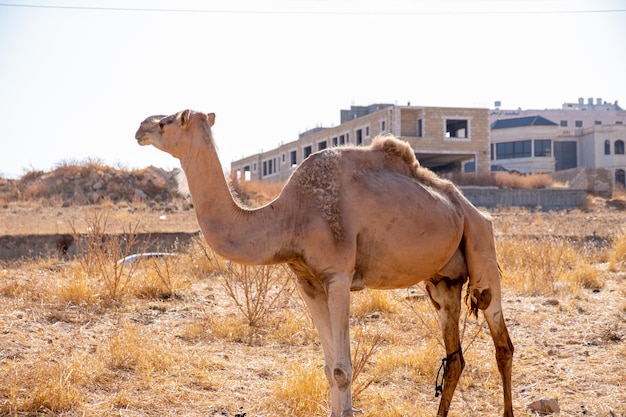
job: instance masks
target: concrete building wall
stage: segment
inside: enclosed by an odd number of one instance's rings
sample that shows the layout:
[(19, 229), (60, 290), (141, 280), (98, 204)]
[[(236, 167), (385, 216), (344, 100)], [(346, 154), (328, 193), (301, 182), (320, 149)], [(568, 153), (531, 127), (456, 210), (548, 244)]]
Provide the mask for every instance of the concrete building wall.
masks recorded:
[(422, 165), (435, 169), (460, 170), (462, 161), (472, 160), (476, 162), (477, 171), (481, 173), (489, 173), (489, 132), (488, 109), (423, 107), (387, 105), (375, 105), (377, 106), (359, 107), (354, 112), (342, 111), (343, 122), (339, 126), (328, 128), (318, 128), (300, 135), (299, 139), (282, 145), (274, 149), (238, 160), (231, 163), (231, 173), (240, 179), (253, 180), (286, 181), (297, 166), (310, 154), (326, 148), (341, 146), (368, 146), (377, 135), (392, 134), (411, 145)]

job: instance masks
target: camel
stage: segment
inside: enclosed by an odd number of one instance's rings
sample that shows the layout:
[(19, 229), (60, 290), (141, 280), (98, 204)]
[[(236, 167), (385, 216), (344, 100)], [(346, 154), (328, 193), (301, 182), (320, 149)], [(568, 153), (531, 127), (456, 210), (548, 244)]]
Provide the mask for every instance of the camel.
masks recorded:
[(215, 114), (184, 110), (172, 116), (150, 116), (142, 122), (135, 136), (140, 145), (151, 145), (179, 159), (186, 177), (200, 227), (207, 242), (215, 252), (230, 260), (245, 264), (265, 264), (286, 263), (295, 272), (297, 287), (308, 308), (321, 340), (325, 363), (324, 372), (330, 385), (331, 417), (351, 417), (360, 410), (353, 407), (351, 391), (352, 375), (349, 328), (350, 292), (366, 288), (391, 289), (408, 287), (422, 281), (439, 317), (446, 353), (438, 416), (446, 416), (464, 365), (459, 332), (462, 286), (469, 280), (465, 301), (474, 315), (481, 309), (490, 329), (504, 392), (504, 417), (512, 417), (511, 379), (513, 348), (502, 311), (499, 267), (497, 263), (491, 221), (466, 199), (454, 185), (421, 166), (408, 144), (390, 136), (377, 137), (370, 146), (331, 148), (312, 154), (295, 170), (277, 198), (264, 206), (254, 209), (243, 208), (234, 199), (221, 167), (211, 129), (215, 122)]

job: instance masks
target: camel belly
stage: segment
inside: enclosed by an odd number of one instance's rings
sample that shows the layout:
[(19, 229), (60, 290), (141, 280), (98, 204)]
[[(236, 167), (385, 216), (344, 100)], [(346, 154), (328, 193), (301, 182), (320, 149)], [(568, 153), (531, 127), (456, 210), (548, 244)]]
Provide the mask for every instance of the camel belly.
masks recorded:
[[(448, 276), (454, 274), (461, 275), (466, 268), (463, 256), (459, 249), (463, 233), (463, 216), (455, 206), (441, 195), (421, 192), (413, 192), (404, 188), (401, 195), (394, 196), (394, 200), (376, 199), (363, 202), (363, 207), (369, 213), (377, 213), (367, 221), (362, 217), (358, 221), (361, 226), (357, 235), (357, 246), (353, 285), (355, 289), (364, 287), (380, 289), (403, 288), (444, 273)], [(385, 201), (398, 201), (402, 204), (384, 204)], [(394, 190), (387, 189), (385, 193), (392, 194)]]

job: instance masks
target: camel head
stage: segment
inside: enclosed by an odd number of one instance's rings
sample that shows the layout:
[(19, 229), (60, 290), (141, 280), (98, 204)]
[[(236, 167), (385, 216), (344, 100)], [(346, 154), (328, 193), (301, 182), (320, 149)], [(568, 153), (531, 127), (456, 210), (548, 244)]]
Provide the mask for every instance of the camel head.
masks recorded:
[[(137, 141), (141, 146), (151, 145), (180, 159), (192, 145), (191, 142), (198, 139), (198, 137), (211, 139), (210, 127), (214, 125), (215, 119), (215, 113), (209, 113), (207, 114), (190, 110), (185, 110), (169, 116), (157, 115), (146, 118), (141, 124), (135, 135)], [(188, 134), (192, 132), (201, 134)], [(204, 135), (208, 133), (208, 137)]]

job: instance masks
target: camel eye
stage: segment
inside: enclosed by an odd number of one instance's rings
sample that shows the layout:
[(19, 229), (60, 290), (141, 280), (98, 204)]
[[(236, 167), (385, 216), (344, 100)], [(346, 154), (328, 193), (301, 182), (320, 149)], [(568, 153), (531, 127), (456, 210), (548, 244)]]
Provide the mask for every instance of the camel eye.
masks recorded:
[(159, 127), (160, 131), (163, 131), (164, 127), (166, 123), (162, 122), (159, 122)]

